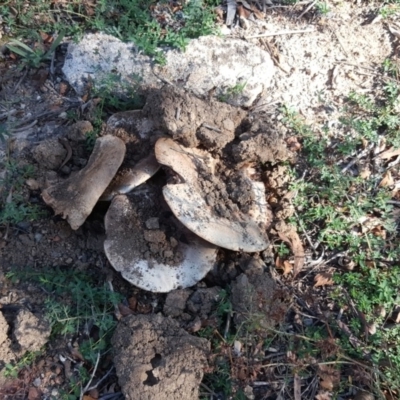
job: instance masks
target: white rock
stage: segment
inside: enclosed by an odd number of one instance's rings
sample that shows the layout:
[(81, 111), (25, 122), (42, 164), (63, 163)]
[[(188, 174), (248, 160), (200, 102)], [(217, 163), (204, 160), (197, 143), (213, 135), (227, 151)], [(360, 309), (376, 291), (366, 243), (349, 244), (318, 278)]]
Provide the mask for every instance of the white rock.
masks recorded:
[[(67, 79), (77, 92), (82, 95), (89, 77), (98, 85), (112, 73), (120, 75), (122, 84), (115, 88), (116, 92), (122, 93), (124, 86), (137, 83), (140, 77), (140, 84), (144, 87), (161, 87), (167, 81), (189, 90), (198, 95), (207, 95), (209, 91), (215, 89), (214, 96), (224, 96), (224, 101), (237, 106), (250, 106), (256, 98), (265, 94), (266, 90), (270, 85), (274, 70), (273, 63), (269, 54), (255, 45), (241, 40), (211, 36), (202, 37), (191, 41), (184, 52), (174, 49), (165, 49), (166, 61), (166, 66), (156, 65), (152, 71), (153, 60), (138, 50), (133, 43), (125, 43), (114, 37), (101, 33), (86, 35), (79, 44), (70, 43), (63, 71)], [(244, 85), (243, 91), (239, 89), (240, 85)]]

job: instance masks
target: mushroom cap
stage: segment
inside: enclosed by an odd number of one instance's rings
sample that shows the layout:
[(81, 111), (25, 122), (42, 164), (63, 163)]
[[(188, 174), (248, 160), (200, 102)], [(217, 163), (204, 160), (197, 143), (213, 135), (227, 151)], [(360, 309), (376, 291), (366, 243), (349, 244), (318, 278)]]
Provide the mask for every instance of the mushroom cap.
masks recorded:
[[(197, 237), (185, 228), (172, 216), (167, 217), (163, 216), (162, 209), (167, 207), (162, 205), (163, 200), (159, 190), (150, 190), (150, 192), (131, 193), (130, 195), (117, 195), (113, 199), (105, 217), (105, 227), (107, 236), (104, 245), (106, 255), (112, 266), (129, 282), (143, 289), (155, 292), (167, 292), (179, 288), (191, 287), (204, 277), (214, 266), (217, 251), (215, 246)], [(146, 229), (147, 222), (152, 220), (161, 220), (161, 229)], [(168, 228), (172, 226), (177, 227), (172, 232), (174, 236), (170, 235), (164, 230), (164, 226)], [(165, 214), (171, 214), (168, 210)]]
[[(270, 214), (265, 195), (264, 183), (251, 180), (251, 189), (254, 198), (247, 214), (240, 211), (232, 211), (229, 218), (217, 214), (208, 203), (204, 192), (199, 184), (199, 180), (203, 179), (199, 171), (206, 166), (212, 171), (216, 162), (195, 149), (186, 148), (167, 138), (160, 138), (156, 143), (155, 152), (158, 162), (169, 167), (181, 177), (182, 183), (172, 184), (167, 184), (163, 189), (164, 198), (174, 214), (180, 222), (197, 235), (210, 242), (221, 247), (236, 251), (255, 252), (265, 250), (268, 245), (266, 230)], [(245, 168), (242, 172), (250, 179)]]
[(102, 201), (110, 201), (116, 194), (126, 194), (149, 179), (159, 170), (160, 166), (155, 157), (154, 154), (150, 154), (150, 155), (141, 160), (131, 168), (126, 168), (119, 171), (103, 194), (100, 199)]

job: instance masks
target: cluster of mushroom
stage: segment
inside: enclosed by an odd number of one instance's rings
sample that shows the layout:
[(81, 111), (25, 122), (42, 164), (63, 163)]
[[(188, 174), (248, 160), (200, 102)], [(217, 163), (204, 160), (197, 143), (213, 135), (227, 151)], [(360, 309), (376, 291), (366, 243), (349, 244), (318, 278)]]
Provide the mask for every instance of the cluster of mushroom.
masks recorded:
[[(265, 194), (265, 187), (251, 166), (243, 162), (234, 172), (225, 166), (223, 157), (206, 149), (183, 146), (178, 138), (172, 138), (157, 127), (155, 122), (140, 111), (115, 114), (107, 123), (113, 133), (98, 138), (87, 165), (80, 171), (63, 181), (45, 189), (42, 194), (44, 201), (67, 220), (73, 229), (78, 229), (90, 214), (98, 201), (111, 201), (105, 217), (106, 239), (104, 245), (105, 252), (111, 264), (129, 282), (146, 290), (157, 292), (167, 292), (174, 289), (193, 286), (215, 266), (219, 247), (235, 251), (256, 252), (266, 249), (268, 245), (266, 233), (271, 217)], [(246, 198), (244, 203), (227, 195), (226, 186), (237, 180), (246, 188)], [(128, 121), (130, 126), (140, 127), (139, 140), (134, 147), (125, 139)], [(130, 153), (135, 153), (145, 142), (150, 148), (146, 156), (130, 165), (126, 163)], [(115, 129), (124, 126), (125, 135), (115, 134)], [(219, 135), (221, 130), (212, 128), (210, 134)]]

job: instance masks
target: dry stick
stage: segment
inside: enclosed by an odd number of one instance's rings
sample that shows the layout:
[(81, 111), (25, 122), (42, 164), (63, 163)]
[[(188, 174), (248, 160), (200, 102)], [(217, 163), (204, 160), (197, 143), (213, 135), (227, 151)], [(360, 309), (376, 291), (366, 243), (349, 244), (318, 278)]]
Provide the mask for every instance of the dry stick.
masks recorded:
[(96, 362), (94, 367), (89, 381), (85, 387), (85, 388), (81, 390), (80, 396), (80, 400), (83, 400), (84, 393), (86, 393), (91, 384), (92, 381), (97, 370), (100, 358), (100, 351), (97, 355), (97, 357)]
[(102, 378), (94, 385), (88, 388), (87, 387), (87, 391), (90, 391), (97, 388), (110, 374), (113, 371), (114, 367), (113, 365)]
[(68, 110), (71, 107), (65, 107), (67, 108), (62, 108), (58, 110), (50, 111), (48, 111), (34, 115), (30, 117), (28, 117), (21, 121), (16, 125), (16, 127), (20, 127), (25, 124), (32, 121), (48, 116), (55, 114), (59, 114), (63, 112)]
[(312, 3), (308, 5), (310, 6), (306, 7), (306, 8), (300, 15), (297, 19), (301, 19), (315, 4), (318, 1), (316, 0), (312, 1), (314, 2), (310, 2)]
[(308, 28), (310, 29), (299, 30), (295, 30), (283, 31), (273, 32), (256, 35), (245, 37), (246, 40), (256, 38), (270, 37), (274, 36), (285, 35), (294, 34), (311, 33), (316, 32), (314, 28)]
[(10, 132), (14, 134), (15, 133), (19, 133), (31, 128), (37, 124), (38, 120), (36, 119), (30, 124), (26, 126), (21, 127), (16, 129), (10, 129)]
[(1, 120), (8, 117), (13, 115), (17, 113), (17, 110), (15, 109), (13, 109), (9, 111), (4, 113), (0, 114), (0, 120)]
[(359, 159), (363, 157), (371, 150), (374, 145), (372, 144), (370, 144), (367, 148), (362, 151), (345, 166), (341, 171), (341, 173), (343, 173), (345, 172), (356, 163)]
[(24, 79), (26, 77), (28, 70), (28, 68), (26, 68), (24, 73), (23, 75), (18, 82), (15, 87), (13, 93), (17, 93), (16, 92)]

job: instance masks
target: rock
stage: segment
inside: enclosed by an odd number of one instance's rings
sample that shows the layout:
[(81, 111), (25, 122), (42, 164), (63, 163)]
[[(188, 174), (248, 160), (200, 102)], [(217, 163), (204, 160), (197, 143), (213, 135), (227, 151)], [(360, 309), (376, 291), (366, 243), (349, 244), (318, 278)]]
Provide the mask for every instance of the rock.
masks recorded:
[(206, 355), (209, 350), (210, 346), (207, 340), (189, 335), (171, 318), (166, 318), (159, 314), (149, 314), (147, 315), (132, 315), (121, 320), (114, 334), (112, 341), (116, 371), (122, 392), (127, 400), (168, 400), (172, 399), (187, 400), (197, 399), (199, 395), (198, 388), (203, 376), (203, 370), (207, 363)]
[(159, 88), (167, 81), (190, 91), (199, 96), (205, 96), (213, 90), (216, 97), (223, 97), (225, 101), (231, 104), (241, 106), (250, 106), (258, 98), (262, 96), (270, 85), (274, 70), (273, 62), (269, 54), (255, 45), (241, 40), (211, 36), (202, 37), (198, 39), (191, 40), (184, 53), (175, 49), (166, 50), (166, 65), (162, 67), (152, 67), (154, 61), (149, 57), (140, 53), (133, 43), (124, 43), (115, 37), (101, 33), (85, 35), (80, 43), (70, 43), (63, 71), (70, 84), (81, 96), (84, 92), (88, 77), (98, 84), (107, 79), (112, 72), (121, 76), (121, 82), (116, 89), (116, 93), (123, 94), (123, 87), (138, 85), (138, 80), (143, 88)]
[(0, 345), (4, 343), (7, 339), (8, 335), (7, 335), (9, 327), (7, 322), (4, 317), (2, 313), (0, 311)]
[(175, 317), (180, 316), (183, 312), (185, 308), (188, 297), (192, 294), (192, 290), (178, 289), (180, 290), (175, 290), (171, 292), (167, 295), (163, 311), (166, 316)]
[(44, 318), (39, 318), (31, 312), (25, 309), (21, 309), (17, 315), (14, 324), (14, 335), (21, 347), (23, 349), (27, 351), (37, 351), (47, 343), (51, 330), (50, 324)]
[(287, 310), (287, 306), (284, 300), (285, 294), (277, 289), (274, 280), (266, 274), (248, 276), (242, 273), (232, 285), (231, 300), (234, 313), (234, 321), (237, 329), (244, 329), (248, 332), (256, 332), (267, 333), (269, 328), (273, 327), (283, 320)]
[(216, 286), (211, 288), (200, 288), (196, 290), (190, 298), (187, 303), (187, 309), (194, 314), (199, 315), (203, 319), (207, 318), (215, 306), (218, 300), (219, 300), (221, 288)]

